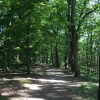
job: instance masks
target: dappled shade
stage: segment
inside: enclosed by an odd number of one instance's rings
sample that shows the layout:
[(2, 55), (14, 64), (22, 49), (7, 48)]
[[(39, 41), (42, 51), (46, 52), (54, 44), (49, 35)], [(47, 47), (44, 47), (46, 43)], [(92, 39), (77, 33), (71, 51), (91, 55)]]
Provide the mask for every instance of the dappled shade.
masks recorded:
[[(83, 84), (87, 84), (88, 86), (88, 82), (85, 81), (85, 80), (74, 78), (72, 73), (68, 72), (67, 70), (61, 69), (56, 68), (44, 67), (44, 69), (45, 70), (40, 70), (41, 73), (43, 71), (44, 74), (42, 74), (38, 77), (39, 76), (35, 77), (31, 75), (26, 77), (14, 77), (10, 79), (5, 77), (6, 78), (1, 79), (0, 84), (1, 91), (1, 95), (4, 96), (8, 97), (8, 99), (13, 100), (15, 97), (16, 99), (17, 100), (19, 98), (21, 100), (21, 98), (27, 98), (29, 100), (61, 100), (81, 100), (83, 98), (88, 98), (88, 96), (86, 97), (84, 96), (89, 95), (93, 96), (93, 97), (90, 98), (96, 98), (97, 96), (95, 93), (94, 97), (92, 94), (89, 94), (89, 92), (92, 93), (94, 88), (90, 87), (92, 89), (86, 91), (85, 85), (84, 86), (80, 86)], [(41, 69), (41, 67), (39, 68)], [(95, 84), (94, 85), (95, 87)]]

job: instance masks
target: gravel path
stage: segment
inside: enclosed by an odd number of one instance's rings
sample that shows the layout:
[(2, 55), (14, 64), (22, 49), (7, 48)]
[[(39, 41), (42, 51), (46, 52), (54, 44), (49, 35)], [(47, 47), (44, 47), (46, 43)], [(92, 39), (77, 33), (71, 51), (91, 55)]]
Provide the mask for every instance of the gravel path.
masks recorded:
[(74, 90), (79, 87), (80, 87), (81, 84), (85, 82), (83, 81), (73, 77), (73, 74), (63, 69), (53, 68), (46, 67), (42, 66), (43, 67), (36, 67), (36, 69), (34, 69), (38, 72), (36, 73), (40, 73), (39, 76), (32, 76), (32, 75), (27, 77), (23, 75), (22, 77), (16, 77), (12, 75), (11, 78), (2, 78), (0, 81), (0, 88), (1, 96), (0, 100), (84, 100), (82, 99), (81, 99), (80, 95), (74, 93)]

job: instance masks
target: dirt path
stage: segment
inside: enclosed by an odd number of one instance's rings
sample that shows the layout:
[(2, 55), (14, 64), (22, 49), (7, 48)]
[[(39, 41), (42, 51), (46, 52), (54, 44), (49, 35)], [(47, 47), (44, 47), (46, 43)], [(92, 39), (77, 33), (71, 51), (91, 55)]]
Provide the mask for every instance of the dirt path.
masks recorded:
[(42, 66), (40, 69), (40, 67), (36, 67), (36, 72), (41, 74), (38, 76), (32, 76), (32, 75), (28, 77), (25, 76), (21, 77), (15, 77), (11, 76), (11, 78), (2, 78), (0, 81), (0, 89), (1, 95), (0, 100), (84, 100), (86, 99), (81, 99), (81, 97), (80, 93), (75, 94), (74, 90), (75, 90), (80, 87), (81, 84), (86, 83), (86, 82), (77, 79), (72, 76), (74, 75), (62, 69), (53, 68), (51, 69), (52, 68)]

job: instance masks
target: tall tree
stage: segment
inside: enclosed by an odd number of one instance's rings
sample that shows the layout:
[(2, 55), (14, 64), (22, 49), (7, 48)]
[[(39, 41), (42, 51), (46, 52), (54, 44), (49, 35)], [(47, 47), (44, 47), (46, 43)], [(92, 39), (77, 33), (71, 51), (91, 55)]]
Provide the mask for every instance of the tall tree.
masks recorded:
[(68, 19), (69, 23), (68, 28), (69, 31), (68, 31), (70, 35), (70, 60), (72, 71), (76, 72), (75, 73), (75, 76), (79, 76), (80, 75), (80, 71), (78, 63), (78, 55), (77, 51), (78, 45), (78, 36), (76, 35), (78, 35), (75, 28), (76, 27), (75, 24), (75, 19), (76, 13), (75, 15), (76, 9), (75, 11), (76, 5), (76, 0), (70, 0), (66, 1), (68, 2), (68, 10), (69, 8), (68, 13)]
[[(87, 8), (87, 4), (91, 3), (90, 2), (86, 0), (83, 0), (81, 3), (83, 2), (83, 10), (79, 12), (77, 11), (78, 9), (78, 3), (80, 3), (80, 1), (72, 0), (67, 0), (68, 6), (68, 12), (67, 19), (69, 23), (68, 26), (68, 31), (70, 38), (70, 58), (69, 62), (70, 60), (71, 69), (74, 73), (75, 71), (75, 76), (78, 77), (76, 76), (80, 76), (80, 70), (78, 62), (78, 47), (79, 33), (81, 29), (82, 24), (88, 16), (92, 13), (99, 7), (98, 4), (93, 5), (93, 8), (91, 9)], [(76, 19), (79, 18), (78, 20)]]

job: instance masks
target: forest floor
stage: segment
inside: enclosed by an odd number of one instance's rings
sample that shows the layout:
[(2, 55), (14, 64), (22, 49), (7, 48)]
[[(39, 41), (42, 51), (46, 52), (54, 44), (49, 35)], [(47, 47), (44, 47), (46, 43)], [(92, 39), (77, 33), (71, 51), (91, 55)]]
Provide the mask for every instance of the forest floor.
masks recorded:
[(30, 76), (28, 76), (24, 74), (13, 73), (11, 74), (5, 74), (0, 76), (0, 100), (97, 100), (97, 94), (95, 88), (96, 87), (93, 87), (94, 82), (93, 84), (92, 82), (92, 88), (87, 85), (88, 84), (90, 84), (90, 83), (81, 78), (74, 78), (72, 73), (64, 69), (55, 68), (49, 67), (42, 65), (38, 66), (36, 66), (30, 71), (32, 72)]

